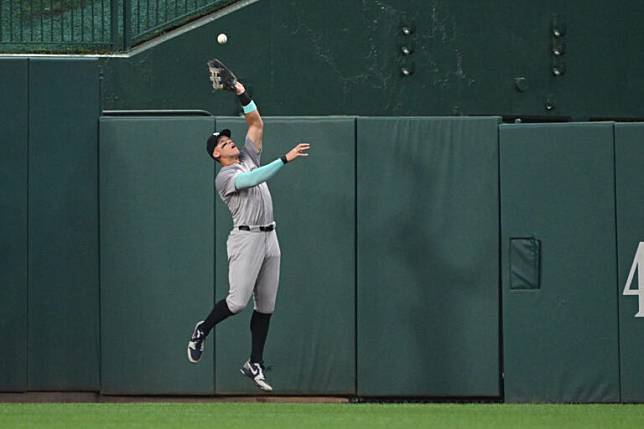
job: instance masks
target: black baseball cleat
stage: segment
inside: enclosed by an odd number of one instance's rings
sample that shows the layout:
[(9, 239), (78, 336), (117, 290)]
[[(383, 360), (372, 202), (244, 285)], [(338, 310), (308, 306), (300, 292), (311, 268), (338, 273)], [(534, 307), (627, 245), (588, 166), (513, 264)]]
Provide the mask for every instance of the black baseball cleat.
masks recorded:
[(263, 373), (263, 369), (261, 364), (257, 363), (251, 363), (250, 361), (246, 361), (240, 370), (242, 374), (252, 379), (256, 386), (261, 390), (265, 392), (272, 392), (272, 388), (266, 381)]
[(188, 344), (187, 352), (189, 361), (193, 363), (199, 362), (203, 353), (206, 336), (199, 328), (205, 321), (201, 321), (196, 324), (194, 329), (190, 340)]

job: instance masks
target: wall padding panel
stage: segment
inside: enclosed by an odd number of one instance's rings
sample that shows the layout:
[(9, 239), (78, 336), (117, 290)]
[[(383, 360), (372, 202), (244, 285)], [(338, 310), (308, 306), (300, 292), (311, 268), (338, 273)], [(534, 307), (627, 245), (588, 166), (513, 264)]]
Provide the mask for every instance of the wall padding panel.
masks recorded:
[[(644, 402), (644, 282), (638, 280), (644, 278), (644, 253), (640, 253), (638, 260), (638, 268), (628, 289), (634, 290), (640, 296), (622, 295), (640, 243), (644, 242), (644, 199), (642, 195), (642, 185), (644, 181), (644, 123), (636, 124), (615, 124), (615, 147), (618, 254), (618, 289), (620, 318), (621, 398), (623, 402)], [(640, 317), (634, 317), (639, 313)]]
[[(272, 368), (266, 375), (277, 393), (284, 394), (355, 394), (355, 118), (298, 118), (265, 118), (263, 163), (271, 162), (302, 141), (312, 144), (310, 156), (286, 165), (269, 183), (274, 205), (274, 212), (282, 255), (280, 287), (264, 355), (266, 364)], [(256, 394), (257, 390), (251, 381), (239, 375), (239, 367), (249, 357), (251, 342), (249, 323), (253, 305), (252, 300), (247, 309), (217, 327), (216, 392), (223, 394)], [(232, 225), (231, 216), (225, 204), (216, 195), (216, 247), (217, 299), (225, 298), (228, 289), (226, 239)], [(242, 119), (217, 119), (218, 128), (231, 128), (236, 143), (243, 144), (246, 128)]]
[(29, 331), (28, 338), (29, 390), (97, 390), (99, 386), (99, 312), (97, 154), (99, 95), (99, 76), (98, 61), (94, 59), (48, 59), (30, 59), (29, 83)]
[(357, 329), (358, 395), (369, 396), (499, 396), (499, 386), (498, 159), (498, 118), (359, 118), (357, 123), (358, 237)]
[(212, 305), (214, 290), (214, 252), (213, 248), (214, 224), (212, 181), (213, 166), (205, 151), (205, 139), (214, 131), (213, 117), (103, 117), (101, 121), (100, 149), (101, 279), (102, 351), (102, 394), (210, 394), (214, 392), (213, 365), (213, 341), (207, 341), (204, 358), (196, 365), (187, 360), (187, 344), (195, 324)]
[(24, 391), (27, 385), (27, 311), (28, 289), (28, 71), (29, 63), (27, 59), (10, 59), (0, 58), (0, 93), (6, 101), (0, 104), (0, 134), (2, 153), (0, 157), (0, 256), (0, 324), (0, 391)]

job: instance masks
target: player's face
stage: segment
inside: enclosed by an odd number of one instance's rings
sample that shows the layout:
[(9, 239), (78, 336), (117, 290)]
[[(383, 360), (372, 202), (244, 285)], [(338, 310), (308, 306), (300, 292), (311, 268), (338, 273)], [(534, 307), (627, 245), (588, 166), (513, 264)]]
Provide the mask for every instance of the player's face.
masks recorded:
[(218, 141), (217, 147), (219, 151), (221, 157), (231, 157), (238, 156), (240, 153), (233, 140), (225, 136)]

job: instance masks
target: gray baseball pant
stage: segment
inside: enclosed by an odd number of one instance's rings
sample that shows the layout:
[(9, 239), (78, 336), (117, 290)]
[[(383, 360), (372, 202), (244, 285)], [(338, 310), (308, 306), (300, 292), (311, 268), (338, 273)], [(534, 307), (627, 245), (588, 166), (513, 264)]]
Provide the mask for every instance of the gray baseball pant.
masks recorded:
[(244, 309), (253, 295), (254, 299), (254, 309), (260, 313), (269, 314), (274, 312), (276, 297), (279, 283), (280, 265), (281, 254), (275, 229), (269, 232), (261, 231), (243, 231), (235, 228), (229, 235), (227, 242), (227, 249), (229, 269), (229, 292), (226, 298), (227, 305), (232, 313), (238, 313)]

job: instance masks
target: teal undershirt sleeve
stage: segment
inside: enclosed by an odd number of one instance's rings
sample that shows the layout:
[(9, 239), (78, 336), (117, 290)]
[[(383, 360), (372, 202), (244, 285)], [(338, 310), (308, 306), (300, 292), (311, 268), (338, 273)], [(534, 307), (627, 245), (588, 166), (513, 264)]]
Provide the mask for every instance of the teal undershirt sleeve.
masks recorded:
[(240, 190), (256, 186), (270, 179), (284, 166), (284, 162), (280, 159), (277, 159), (269, 164), (255, 169), (249, 172), (241, 173), (236, 176), (234, 182), (236, 190)]

